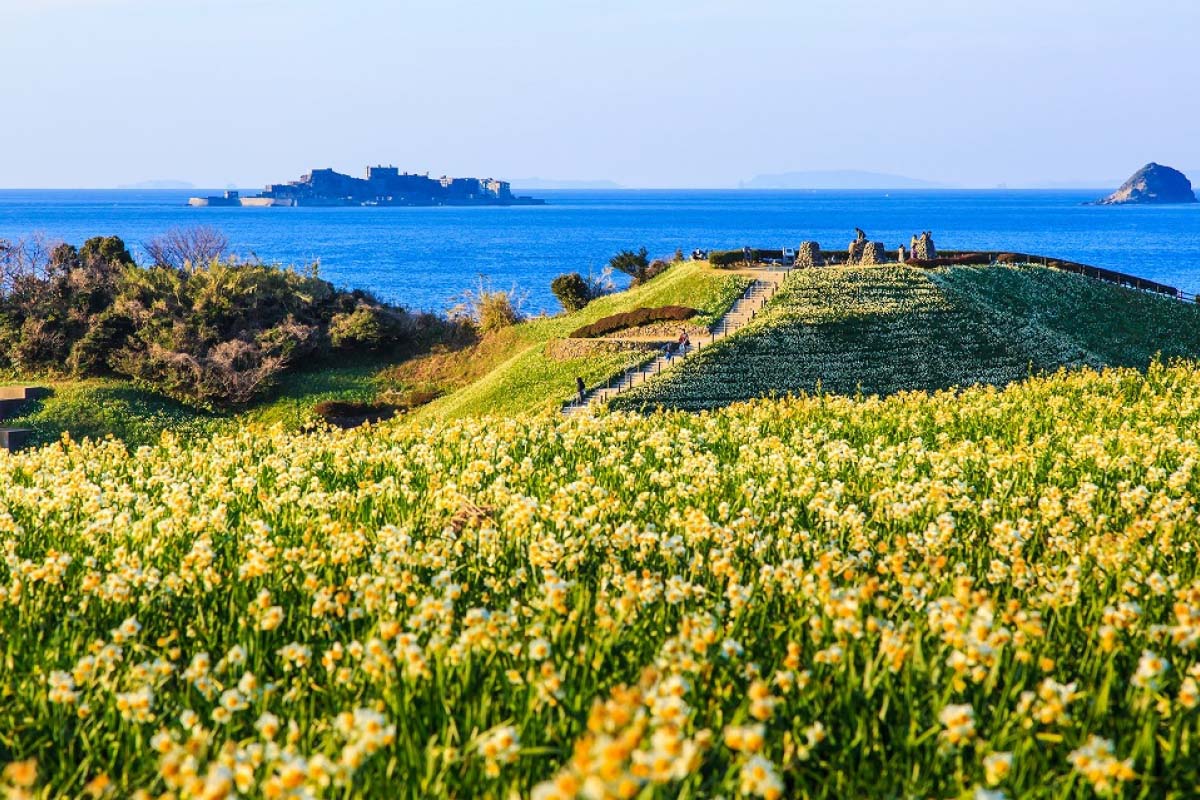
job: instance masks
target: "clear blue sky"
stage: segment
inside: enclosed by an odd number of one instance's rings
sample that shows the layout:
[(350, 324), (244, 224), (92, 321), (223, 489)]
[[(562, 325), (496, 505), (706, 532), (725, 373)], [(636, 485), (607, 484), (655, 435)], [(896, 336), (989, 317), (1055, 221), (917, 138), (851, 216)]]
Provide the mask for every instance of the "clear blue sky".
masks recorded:
[(630, 186), (728, 186), (763, 172), (855, 168), (970, 186), (1122, 178), (1150, 159), (1185, 169), (1200, 167), (1200, 4), (1193, 0), (719, 0), (191, 0), (0, 0), (0, 187), (104, 187), (148, 179), (175, 178), (206, 186), (252, 186), (295, 177), (313, 165), (358, 173), (367, 162), (387, 162), (434, 174), (611, 179)]

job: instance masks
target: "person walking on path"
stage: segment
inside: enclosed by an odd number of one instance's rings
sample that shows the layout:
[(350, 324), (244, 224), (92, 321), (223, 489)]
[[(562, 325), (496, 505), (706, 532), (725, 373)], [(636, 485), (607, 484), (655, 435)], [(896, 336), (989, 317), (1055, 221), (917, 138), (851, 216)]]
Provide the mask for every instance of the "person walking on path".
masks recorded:
[(581, 406), (585, 403), (586, 387), (584, 381), (581, 376), (576, 376), (575, 380), (578, 402)]
[(682, 330), (678, 341), (679, 349), (682, 355), (686, 356), (690, 346), (690, 338), (686, 330)]

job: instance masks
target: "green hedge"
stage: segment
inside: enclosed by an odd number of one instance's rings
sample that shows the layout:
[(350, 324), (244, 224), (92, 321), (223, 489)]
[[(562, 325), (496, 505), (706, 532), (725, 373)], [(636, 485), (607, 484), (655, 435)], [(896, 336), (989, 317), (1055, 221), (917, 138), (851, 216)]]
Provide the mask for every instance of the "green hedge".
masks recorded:
[(641, 308), (604, 317), (571, 333), (569, 338), (593, 338), (624, 329), (660, 321), (682, 321), (695, 316), (699, 313), (696, 309), (682, 306), (663, 306), (655, 308)]
[(715, 251), (710, 251), (708, 260), (710, 264), (715, 267), (726, 267), (745, 262), (745, 255), (743, 250), (739, 249), (737, 250)]

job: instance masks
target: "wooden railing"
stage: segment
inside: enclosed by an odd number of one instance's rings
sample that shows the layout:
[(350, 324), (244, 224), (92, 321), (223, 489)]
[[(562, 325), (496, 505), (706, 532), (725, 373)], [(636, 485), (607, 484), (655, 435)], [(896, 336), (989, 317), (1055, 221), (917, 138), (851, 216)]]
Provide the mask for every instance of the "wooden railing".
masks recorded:
[(1176, 287), (1129, 274), (1058, 258), (1006, 251), (944, 251), (939, 258), (928, 261), (911, 261), (907, 263), (916, 266), (968, 265), (986, 265), (1000, 263), (1016, 264), (1021, 263), (1033, 264), (1076, 274), (1138, 290), (1160, 295), (1187, 302), (1196, 302), (1197, 296)]

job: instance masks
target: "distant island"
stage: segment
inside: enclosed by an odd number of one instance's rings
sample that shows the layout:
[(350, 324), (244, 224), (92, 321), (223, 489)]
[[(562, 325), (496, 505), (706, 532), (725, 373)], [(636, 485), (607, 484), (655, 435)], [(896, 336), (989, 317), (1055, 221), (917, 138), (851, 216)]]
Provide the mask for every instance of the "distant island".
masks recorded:
[(198, 207), (213, 206), (269, 207), (280, 206), (428, 206), (451, 205), (542, 205), (545, 200), (513, 195), (509, 182), (486, 178), (430, 178), (428, 174), (402, 173), (395, 166), (369, 166), (363, 178), (356, 178), (328, 169), (314, 169), (296, 181), (268, 185), (263, 192), (252, 196), (241, 196), (237, 190), (228, 190), (223, 195), (189, 198), (189, 205)]
[(923, 180), (897, 175), (857, 170), (811, 170), (759, 175), (740, 184), (740, 188), (757, 189), (901, 189), (946, 188), (942, 185)]
[(1095, 202), (1098, 205), (1196, 203), (1197, 199), (1189, 180), (1181, 171), (1152, 162), (1139, 169), (1115, 193)]

